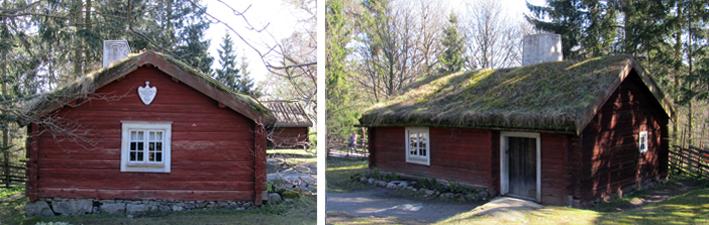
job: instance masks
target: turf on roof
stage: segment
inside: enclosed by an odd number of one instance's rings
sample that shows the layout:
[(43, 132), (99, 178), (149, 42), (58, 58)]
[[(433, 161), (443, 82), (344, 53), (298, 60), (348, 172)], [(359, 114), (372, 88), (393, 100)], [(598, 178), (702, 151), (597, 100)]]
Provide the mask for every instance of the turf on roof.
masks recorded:
[(250, 96), (235, 92), (225, 86), (219, 82), (186, 64), (168, 55), (158, 52), (149, 51), (133, 54), (131, 54), (123, 59), (113, 63), (109, 66), (92, 72), (73, 81), (50, 92), (38, 95), (26, 103), (24, 108), (28, 115), (33, 116), (41, 116), (58, 108), (63, 106), (74, 99), (84, 98), (95, 92), (97, 88), (109, 83), (120, 77), (136, 69), (139, 65), (141, 58), (148, 53), (154, 54), (176, 66), (180, 69), (194, 76), (199, 77), (201, 81), (205, 82), (210, 86), (218, 89), (226, 93), (249, 106), (255, 113), (271, 118), (272, 116), (269, 109)]
[(454, 73), (427, 79), (413, 84), (410, 90), (402, 95), (388, 101), (375, 105), (366, 111), (360, 119), (360, 124), (364, 126), (427, 126), (489, 128), (505, 128), (529, 130), (549, 130), (565, 132), (580, 132), (588, 121), (587, 115), (601, 102), (610, 95), (621, 81), (621, 76), (634, 64), (633, 59), (627, 56), (608, 56), (579, 61), (564, 61), (538, 64), (529, 66), (494, 70), (488, 69), (464, 73)]

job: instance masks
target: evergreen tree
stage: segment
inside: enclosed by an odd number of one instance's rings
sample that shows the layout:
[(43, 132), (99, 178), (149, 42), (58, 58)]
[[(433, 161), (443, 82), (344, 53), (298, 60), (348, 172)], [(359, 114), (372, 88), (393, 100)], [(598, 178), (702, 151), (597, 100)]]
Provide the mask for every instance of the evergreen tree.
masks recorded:
[(248, 64), (245, 58), (242, 57), (240, 69), (241, 74), (240, 75), (238, 79), (238, 91), (242, 93), (250, 95), (257, 98), (261, 96), (262, 94), (260, 89), (256, 87), (252, 77), (251, 78), (250, 73), (248, 69)]
[(455, 72), (459, 71), (463, 68), (465, 60), (463, 56), (464, 50), (464, 42), (463, 37), (459, 34), (458, 29), (458, 20), (455, 14), (451, 13), (449, 17), (449, 26), (445, 30), (443, 39), (441, 43), (445, 51), (439, 56), (439, 60), (441, 64), (441, 72), (446, 73)]
[[(352, 132), (357, 121), (357, 113), (353, 106), (351, 86), (348, 82), (348, 72), (346, 69), (346, 59), (348, 52), (346, 46), (350, 39), (350, 30), (347, 26), (344, 10), (343, 0), (328, 0), (326, 6), (326, 75), (326, 93), (327, 97), (326, 106), (326, 124), (329, 140), (336, 139), (344, 140)], [(334, 143), (329, 141), (328, 143)]]
[(185, 23), (179, 26), (184, 26), (178, 31), (177, 46), (174, 53), (177, 58), (186, 62), (186, 63), (208, 75), (212, 74), (212, 68), (213, 59), (208, 52), (210, 41), (203, 38), (204, 32), (209, 28), (209, 23), (205, 18), (206, 7), (205, 9), (200, 6), (192, 6), (193, 11), (185, 18)]
[(236, 55), (233, 48), (233, 42), (230, 35), (228, 33), (224, 36), (220, 45), (220, 49), (217, 50), (219, 58), (220, 68), (215, 71), (215, 79), (219, 81), (226, 86), (236, 91), (240, 91), (240, 71), (237, 67), (236, 60)]

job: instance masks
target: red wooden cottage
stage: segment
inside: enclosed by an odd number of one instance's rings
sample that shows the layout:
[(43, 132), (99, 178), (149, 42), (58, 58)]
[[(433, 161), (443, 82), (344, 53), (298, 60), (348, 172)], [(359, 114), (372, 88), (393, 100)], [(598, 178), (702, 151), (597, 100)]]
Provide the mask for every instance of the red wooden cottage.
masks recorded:
[(610, 56), (578, 61), (555, 61), (520, 67), (493, 70), (489, 69), (431, 77), (414, 84), (408, 92), (392, 100), (374, 106), (360, 118), (361, 125), (369, 128), (369, 168), (412, 176), (432, 177), (487, 188), (491, 193), (524, 198), (547, 204), (576, 204), (623, 193), (627, 188), (640, 187), (647, 179), (666, 177), (668, 156), (667, 125), (671, 110), (656, 84), (640, 67), (631, 56)]
[(276, 121), (269, 130), (267, 139), (269, 148), (307, 148), (310, 146), (309, 137), (309, 128), (313, 125), (301, 104), (296, 101), (276, 100), (262, 102), (269, 108), (276, 119)]
[[(96, 204), (114, 204), (109, 210), (120, 212), (143, 209), (143, 206), (132, 206), (130, 200), (181, 201), (213, 201), (261, 203), (265, 185), (265, 127), (274, 121), (272, 115), (262, 104), (248, 96), (234, 93), (207, 76), (171, 57), (157, 52), (148, 51), (129, 56), (62, 88), (33, 100), (28, 107), (30, 114), (36, 119), (28, 125), (27, 195), (30, 201), (42, 203), (31, 207), (41, 207), (54, 201), (54, 214), (77, 214), (96, 212)], [(85, 201), (93, 201), (94, 208), (87, 207)], [(71, 205), (59, 213), (57, 207)], [(60, 203), (57, 199), (67, 200)]]

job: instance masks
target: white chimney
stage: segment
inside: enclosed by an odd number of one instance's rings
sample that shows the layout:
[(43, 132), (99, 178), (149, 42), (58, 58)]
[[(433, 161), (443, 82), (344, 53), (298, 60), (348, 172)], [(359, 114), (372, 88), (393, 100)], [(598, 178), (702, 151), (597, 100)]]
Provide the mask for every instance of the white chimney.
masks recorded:
[(126, 40), (103, 40), (103, 67), (106, 68), (112, 63), (127, 57), (130, 51), (130, 48)]
[(540, 33), (538, 34), (526, 35), (523, 39), (523, 49), (522, 64), (523, 66), (547, 62), (563, 61), (563, 57), (561, 40), (561, 36), (559, 34), (549, 33)]

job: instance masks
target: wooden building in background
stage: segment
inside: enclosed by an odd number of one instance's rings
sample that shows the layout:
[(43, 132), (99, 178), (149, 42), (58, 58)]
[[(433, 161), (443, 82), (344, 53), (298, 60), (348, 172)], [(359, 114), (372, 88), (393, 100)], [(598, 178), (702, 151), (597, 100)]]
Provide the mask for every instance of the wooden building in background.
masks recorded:
[(307, 114), (301, 104), (297, 101), (275, 100), (262, 102), (269, 108), (277, 120), (268, 130), (268, 144), (269, 148), (306, 148), (310, 147), (309, 132), (309, 128), (313, 125)]

